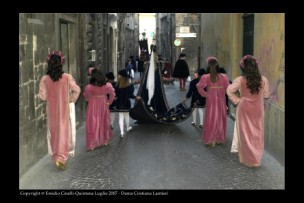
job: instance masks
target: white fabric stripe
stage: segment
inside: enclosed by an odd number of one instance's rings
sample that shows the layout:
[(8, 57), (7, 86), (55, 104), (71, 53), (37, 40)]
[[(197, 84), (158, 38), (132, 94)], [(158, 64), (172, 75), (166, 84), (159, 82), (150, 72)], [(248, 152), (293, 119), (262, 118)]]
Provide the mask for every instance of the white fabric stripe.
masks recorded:
[(154, 56), (154, 52), (152, 51), (150, 59), (150, 66), (148, 72), (147, 83), (146, 87), (148, 91), (148, 100), (147, 104), (150, 105), (151, 100), (154, 94), (154, 90), (155, 86), (154, 87), (155, 79), (155, 71)]
[(70, 145), (69, 156), (70, 154), (73, 158), (74, 157), (76, 142), (76, 122), (75, 107), (75, 103), (71, 102), (69, 105), (70, 111)]

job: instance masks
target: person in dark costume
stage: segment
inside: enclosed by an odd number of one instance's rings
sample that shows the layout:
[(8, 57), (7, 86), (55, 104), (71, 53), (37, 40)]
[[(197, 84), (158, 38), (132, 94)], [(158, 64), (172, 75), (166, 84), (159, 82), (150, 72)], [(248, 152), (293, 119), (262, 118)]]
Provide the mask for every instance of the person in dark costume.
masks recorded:
[(163, 86), (161, 79), (161, 70), (159, 67), (157, 56), (155, 53), (156, 51), (156, 46), (151, 46), (151, 57), (150, 61), (149, 68), (154, 68), (154, 82), (152, 82), (154, 85), (154, 90), (152, 99), (151, 97), (149, 103), (149, 88), (147, 83), (149, 79), (149, 77), (147, 74), (147, 78), (143, 85), (146, 87), (141, 90), (142, 95), (141, 96), (143, 99), (144, 103), (148, 105), (148, 108), (156, 117), (163, 114), (167, 112), (168, 108), (167, 101), (163, 102), (161, 102), (165, 100), (165, 98)]
[(184, 53), (180, 54), (179, 58), (176, 63), (174, 69), (172, 76), (175, 78), (179, 78), (180, 84), (180, 91), (185, 91), (185, 87), (186, 81), (189, 75), (190, 75), (189, 70), (189, 68), (187, 62), (185, 60), (186, 54), (182, 54)]
[(118, 79), (116, 87), (115, 85), (116, 103), (116, 109), (119, 114), (119, 123), (121, 135), (122, 138), (124, 135), (124, 120), (126, 123), (127, 131), (131, 130), (133, 128), (129, 126), (129, 112), (131, 108), (131, 103), (130, 99), (141, 99), (141, 97), (137, 96), (139, 97), (134, 96), (134, 85), (129, 82), (128, 77), (127, 70), (123, 69), (118, 72)]
[(144, 51), (142, 51), (140, 55), (140, 57), (138, 63), (138, 72), (140, 73), (140, 77), (141, 77), (143, 72), (144, 72), (145, 68), (144, 70), (144, 64), (146, 61), (146, 55)]
[(137, 70), (136, 63), (136, 59), (135, 61), (134, 56), (130, 56), (129, 60), (130, 59), (131, 60), (132, 68), (134, 72), (134, 74)]
[(194, 108), (192, 114), (193, 118), (193, 122), (191, 124), (195, 126), (196, 124), (196, 116), (198, 110), (200, 121), (199, 127), (202, 128), (203, 128), (203, 108), (205, 108), (206, 100), (206, 98), (201, 96), (198, 92), (196, 85), (200, 80), (202, 75), (206, 74), (206, 73), (205, 69), (199, 69), (195, 74), (196, 78), (191, 81), (189, 87), (188, 93), (186, 95), (185, 100), (189, 99), (191, 96), (191, 107)]

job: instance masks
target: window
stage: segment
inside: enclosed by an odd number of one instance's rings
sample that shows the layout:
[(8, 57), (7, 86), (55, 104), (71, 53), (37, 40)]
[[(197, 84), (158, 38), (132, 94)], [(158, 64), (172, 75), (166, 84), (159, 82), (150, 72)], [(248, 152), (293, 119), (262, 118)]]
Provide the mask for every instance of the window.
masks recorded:
[(63, 70), (65, 73), (69, 73), (70, 72), (69, 69), (69, 36), (68, 23), (66, 22), (60, 21), (60, 49), (63, 53), (65, 57), (65, 62), (63, 66)]
[(253, 55), (254, 41), (254, 14), (245, 14), (243, 17), (243, 55), (249, 55), (247, 54)]

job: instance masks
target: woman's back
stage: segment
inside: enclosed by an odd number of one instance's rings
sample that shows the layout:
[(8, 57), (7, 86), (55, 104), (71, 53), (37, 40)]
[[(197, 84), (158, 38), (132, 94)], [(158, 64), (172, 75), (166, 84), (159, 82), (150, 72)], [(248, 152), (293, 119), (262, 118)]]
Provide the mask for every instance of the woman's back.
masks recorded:
[(90, 89), (90, 93), (93, 95), (105, 95), (107, 91), (107, 87), (112, 84), (108, 83), (107, 84), (100, 86), (95, 86), (91, 84), (88, 85)]
[(68, 101), (68, 92), (69, 88), (68, 85), (68, 81), (69, 75), (65, 73), (63, 73), (61, 78), (57, 81), (53, 81), (50, 76), (46, 75), (47, 76), (43, 76), (42, 80), (43, 80), (47, 90), (47, 100), (57, 100), (65, 102), (63, 101)]
[(241, 76), (240, 77), (240, 93), (241, 97), (247, 100), (253, 101), (258, 100), (263, 100), (264, 97), (266, 93), (265, 91), (265, 87), (267, 82), (267, 79), (263, 76), (262, 75), (261, 88), (260, 87), (259, 92), (254, 94), (251, 93), (249, 88), (247, 86), (247, 81), (245, 77)]

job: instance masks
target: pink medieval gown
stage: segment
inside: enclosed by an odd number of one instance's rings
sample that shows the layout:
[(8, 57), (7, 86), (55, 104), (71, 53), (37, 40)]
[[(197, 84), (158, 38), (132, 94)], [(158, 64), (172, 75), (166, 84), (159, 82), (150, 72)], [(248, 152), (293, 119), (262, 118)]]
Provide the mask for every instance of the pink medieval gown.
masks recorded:
[[(68, 158), (69, 154), (73, 155), (75, 151), (70, 149), (74, 147), (75, 141), (76, 140), (72, 141), (70, 117), (70, 101), (74, 103), (76, 102), (80, 94), (80, 87), (76, 83), (72, 75), (64, 73), (59, 80), (54, 82), (48, 75), (43, 76), (40, 81), (39, 88), (39, 95), (40, 99), (47, 102), (46, 108), (47, 116), (47, 130), (48, 152), (52, 157), (53, 161), (59, 161), (64, 164), (65, 164)], [(73, 93), (70, 95), (70, 91)]]
[[(264, 98), (269, 98), (269, 87), (268, 80), (262, 75), (262, 87), (258, 94), (251, 94), (246, 84), (246, 80), (243, 76), (239, 76), (234, 80), (232, 84), (228, 86), (227, 91), (230, 100), (236, 105), (238, 105), (236, 111), (236, 134), (238, 142), (237, 143), (237, 148), (239, 155), (240, 163), (250, 167), (255, 167), (260, 166), (263, 152), (264, 148)], [(238, 90), (240, 93), (240, 98), (235, 94)]]
[[(196, 86), (200, 95), (204, 97), (207, 96), (206, 101), (205, 113), (203, 133), (202, 134), (202, 139), (205, 144), (221, 143), (224, 144), (226, 140), (227, 113), (225, 93), (227, 88), (229, 84), (229, 80), (227, 75), (219, 73), (217, 76), (217, 82), (212, 82), (210, 78), (210, 74), (206, 74), (202, 76), (199, 82)], [(203, 89), (207, 86), (207, 92)]]
[(111, 83), (106, 83), (106, 85), (100, 86), (96, 86), (89, 84), (85, 87), (84, 97), (88, 104), (86, 112), (86, 150), (92, 150), (95, 148), (108, 144), (110, 140), (113, 136), (111, 128), (110, 115), (109, 106), (113, 101), (115, 97), (115, 91)]

